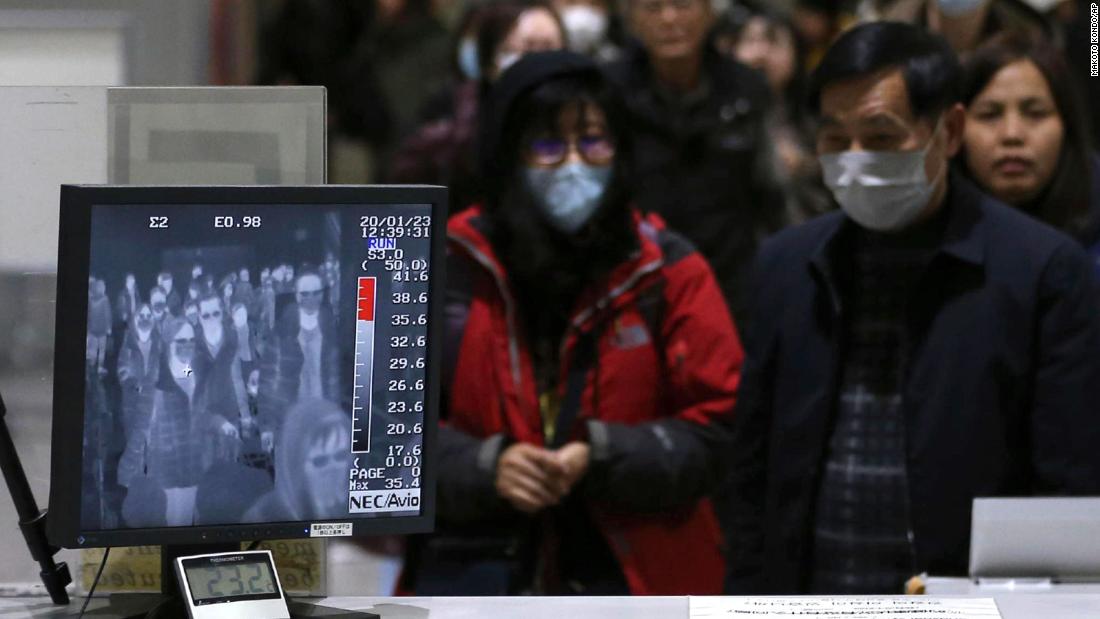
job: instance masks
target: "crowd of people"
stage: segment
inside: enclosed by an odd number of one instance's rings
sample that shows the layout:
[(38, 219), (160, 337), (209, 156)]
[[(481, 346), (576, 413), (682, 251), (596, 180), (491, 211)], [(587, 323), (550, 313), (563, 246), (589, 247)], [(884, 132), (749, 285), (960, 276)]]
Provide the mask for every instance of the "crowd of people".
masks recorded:
[[(85, 496), (85, 515), (105, 526), (151, 527), (320, 518), (346, 513), (346, 485), (350, 432), (341, 380), (335, 322), (340, 268), (331, 254), (318, 268), (282, 264), (263, 268), (256, 287), (246, 266), (226, 270), (217, 277), (196, 263), (185, 287), (176, 287), (172, 271), (161, 271), (150, 289), (140, 284), (134, 273), (95, 273), (89, 279), (87, 358), (87, 424), (102, 426), (85, 436), (97, 444), (87, 446), (85, 473), (96, 477)], [(319, 471), (312, 471), (313, 451), (328, 453), (334, 443), (340, 448)], [(111, 297), (104, 277), (123, 283)]]
[[(1095, 150), (1097, 108), (1086, 106), (1088, 5), (1074, 0), (799, 0), (787, 3), (695, 0), (501, 0), (471, 3), (454, 23), (450, 59), (417, 69), (415, 90), (380, 77), (385, 57), (364, 52), (350, 83), (383, 91), (391, 111), (356, 112), (330, 90), (341, 122), (361, 127), (390, 114), (376, 138), (384, 181), (448, 185), (451, 199), (436, 534), (406, 539), (401, 590), (424, 595), (555, 594), (900, 593), (910, 576), (966, 574), (971, 503), (976, 496), (1100, 494), (1100, 412), (1089, 390), (1100, 378), (1100, 166)], [(426, 2), (377, 2), (388, 23), (439, 23)], [(451, 63), (448, 87), (429, 95), (430, 74)], [(365, 50), (390, 40), (364, 30)], [(411, 57), (412, 48), (391, 45), (385, 54)]]

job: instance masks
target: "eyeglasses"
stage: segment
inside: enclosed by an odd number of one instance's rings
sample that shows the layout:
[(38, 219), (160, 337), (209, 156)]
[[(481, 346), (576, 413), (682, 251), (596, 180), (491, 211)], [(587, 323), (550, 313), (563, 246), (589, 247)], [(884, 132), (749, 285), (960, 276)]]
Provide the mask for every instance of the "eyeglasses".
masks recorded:
[(222, 312), (219, 310), (213, 310), (215, 311), (201, 313), (200, 315), (202, 319), (206, 320), (215, 319), (220, 319), (222, 316)]
[(310, 464), (315, 468), (322, 468), (328, 466), (330, 462), (335, 464), (344, 458), (341, 454), (324, 454), (322, 455), (313, 456), (310, 460)]
[(304, 290), (298, 291), (297, 295), (304, 297), (309, 297), (320, 296), (324, 292), (320, 289), (314, 290)]
[(647, 13), (654, 14), (659, 14), (666, 5), (678, 11), (685, 11), (694, 7), (698, 4), (698, 0), (636, 0), (638, 8)]
[(615, 148), (611, 141), (605, 136), (583, 136), (575, 140), (567, 140), (555, 137), (539, 138), (532, 140), (528, 143), (525, 155), (528, 164), (543, 166), (555, 166), (560, 164), (568, 158), (571, 149), (575, 148), (583, 160), (592, 165), (607, 165), (613, 160), (615, 153)]

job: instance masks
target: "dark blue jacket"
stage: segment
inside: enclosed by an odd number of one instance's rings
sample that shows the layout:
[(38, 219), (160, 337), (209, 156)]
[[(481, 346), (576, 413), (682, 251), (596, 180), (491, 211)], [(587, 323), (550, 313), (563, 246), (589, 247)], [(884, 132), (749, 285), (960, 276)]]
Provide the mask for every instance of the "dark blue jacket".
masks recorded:
[[(956, 175), (951, 177), (944, 236), (926, 272), (911, 293), (906, 320), (914, 344), (902, 384), (907, 437), (907, 461), (917, 569), (942, 576), (967, 573), (971, 508), (974, 497), (1100, 493), (1100, 312), (1100, 293), (1089, 258), (1074, 240), (998, 202)], [(753, 328), (746, 339), (747, 358), (735, 416), (736, 436), (730, 552), (729, 593), (806, 591), (811, 556), (813, 508), (835, 408), (843, 350), (844, 286), (848, 245), (854, 225), (838, 211), (778, 234), (763, 245), (753, 269), (750, 294)]]

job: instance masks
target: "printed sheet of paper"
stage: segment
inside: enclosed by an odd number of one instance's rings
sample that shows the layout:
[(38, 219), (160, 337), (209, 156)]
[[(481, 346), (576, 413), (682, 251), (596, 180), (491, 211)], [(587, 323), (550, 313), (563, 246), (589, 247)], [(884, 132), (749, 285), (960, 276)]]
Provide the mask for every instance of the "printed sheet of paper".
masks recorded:
[(1001, 616), (993, 598), (931, 598), (920, 596), (900, 597), (690, 597), (690, 619), (726, 619), (755, 617), (785, 619), (871, 619), (1000, 619)]

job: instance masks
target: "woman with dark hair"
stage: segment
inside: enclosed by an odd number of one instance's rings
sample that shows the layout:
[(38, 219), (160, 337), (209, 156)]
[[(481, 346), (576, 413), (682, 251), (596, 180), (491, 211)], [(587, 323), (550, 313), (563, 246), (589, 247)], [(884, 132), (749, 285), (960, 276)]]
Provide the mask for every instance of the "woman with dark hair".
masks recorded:
[(1089, 128), (1083, 105), (1062, 54), (1044, 40), (1020, 33), (997, 36), (977, 50), (967, 62), (962, 95), (968, 110), (961, 169), (993, 196), (1071, 235), (1087, 247), (1094, 257), (1100, 257), (1100, 160), (1091, 149)]
[(814, 152), (814, 133), (805, 110), (806, 88), (806, 45), (793, 20), (789, 16), (755, 5), (747, 5), (743, 11), (731, 15), (724, 34), (716, 38), (715, 44), (734, 60), (759, 70), (764, 74), (772, 95), (768, 116), (768, 132), (776, 158), (776, 176), (786, 189), (787, 221), (798, 223), (831, 209), (832, 203), (820, 180), (820, 170)]
[(410, 542), (402, 587), (419, 595), (566, 594), (714, 594), (721, 591), (724, 566), (716, 520), (705, 496), (722, 474), (728, 434), (724, 422), (733, 406), (742, 355), (738, 338), (713, 275), (700, 254), (655, 218), (644, 218), (630, 206), (629, 135), (616, 93), (590, 59), (569, 52), (531, 53), (503, 73), (487, 102), (481, 139), (487, 202), (454, 216), (448, 224), (449, 253), (440, 440), (442, 467), (438, 480), (437, 534)]
[(400, 146), (391, 163), (389, 181), (397, 183), (436, 184), (449, 186), (452, 211), (457, 211), (482, 198), (483, 193), (476, 163), (475, 141), (479, 112), (479, 102), (502, 71), (526, 52), (560, 49), (564, 46), (564, 32), (557, 18), (547, 5), (519, 0), (505, 0), (481, 8), (472, 20), (476, 25), (476, 33), (465, 35), (463, 71), (476, 74), (476, 78), (459, 85), (455, 90), (451, 116), (433, 120), (422, 126)]

